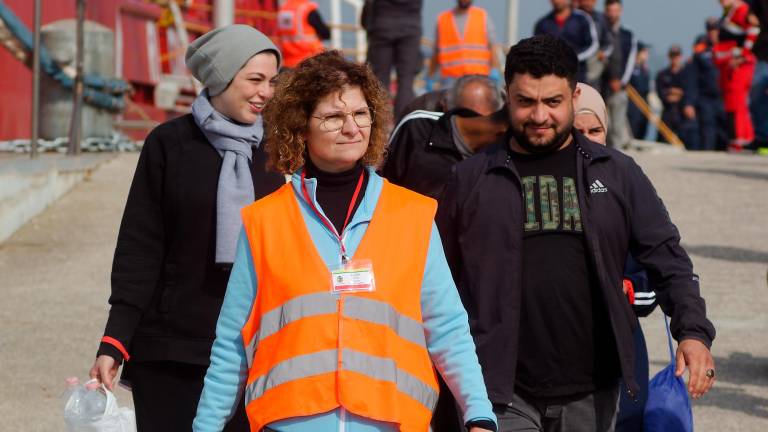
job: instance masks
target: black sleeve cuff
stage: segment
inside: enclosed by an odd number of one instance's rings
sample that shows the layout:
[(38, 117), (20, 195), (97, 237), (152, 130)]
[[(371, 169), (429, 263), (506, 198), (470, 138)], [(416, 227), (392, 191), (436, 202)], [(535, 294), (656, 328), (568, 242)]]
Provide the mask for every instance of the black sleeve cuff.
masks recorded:
[(476, 420), (473, 420), (466, 423), (466, 427), (468, 431), (472, 427), (478, 427), (482, 428), (496, 432), (497, 431), (497, 427), (496, 423), (491, 420), (485, 419), (480, 419)]
[(121, 364), (123, 361), (123, 356), (121, 352), (114, 346), (105, 342), (101, 342), (96, 355), (97, 357), (101, 355), (107, 355), (114, 358), (117, 364)]

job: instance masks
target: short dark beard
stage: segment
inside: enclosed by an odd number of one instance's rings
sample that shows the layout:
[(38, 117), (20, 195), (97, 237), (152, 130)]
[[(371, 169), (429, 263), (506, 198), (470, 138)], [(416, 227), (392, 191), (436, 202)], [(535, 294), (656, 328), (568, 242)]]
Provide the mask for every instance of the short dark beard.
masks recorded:
[(572, 123), (561, 131), (556, 133), (552, 140), (548, 143), (544, 145), (535, 145), (530, 141), (525, 133), (525, 127), (521, 130), (511, 127), (512, 134), (517, 144), (527, 152), (531, 154), (546, 154), (553, 153), (559, 150), (570, 136), (573, 128)]

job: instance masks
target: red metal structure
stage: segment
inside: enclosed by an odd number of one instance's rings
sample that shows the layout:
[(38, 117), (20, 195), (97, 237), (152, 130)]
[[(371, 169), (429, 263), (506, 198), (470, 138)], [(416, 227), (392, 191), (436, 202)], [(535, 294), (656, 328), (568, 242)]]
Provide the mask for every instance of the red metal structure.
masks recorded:
[[(86, 18), (112, 29), (115, 33), (115, 68), (117, 76), (129, 82), (135, 88), (128, 106), (122, 117), (126, 120), (143, 120), (164, 121), (183, 113), (183, 108), (165, 111), (154, 106), (154, 88), (164, 74), (183, 75), (188, 73), (183, 64), (184, 51), (180, 44), (173, 17), (167, 5), (169, 0), (100, 0), (87, 2)], [(17, 60), (6, 50), (0, 48), (0, 136), (0, 140), (30, 139), (31, 117), (32, 72), (25, 65)], [(269, 35), (274, 34), (277, 0), (235, 0), (235, 22), (249, 24)], [(182, 10), (184, 25), (191, 40), (211, 29), (213, 4), (216, 0), (176, 0)], [(55, 21), (75, 17), (75, 0), (61, 1), (43, 1), (42, 14), (42, 26)], [(3, 0), (31, 30), (33, 18), (33, 2), (26, 0)], [(145, 129), (128, 131), (135, 138), (142, 138), (149, 131)], [(193, 93), (191, 86), (181, 91), (191, 97)]]

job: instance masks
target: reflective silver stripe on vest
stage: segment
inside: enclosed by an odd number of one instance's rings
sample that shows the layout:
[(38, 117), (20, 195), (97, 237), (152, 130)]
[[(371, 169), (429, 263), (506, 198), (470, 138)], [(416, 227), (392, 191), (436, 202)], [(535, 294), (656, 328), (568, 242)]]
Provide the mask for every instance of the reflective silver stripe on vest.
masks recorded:
[(291, 381), (337, 371), (338, 361), (338, 350), (332, 349), (294, 357), (279, 363), (263, 375), (250, 384), (246, 386), (244, 400), (246, 404), (262, 396), (267, 391), (272, 388)]
[[(399, 391), (420, 403), (432, 411), (437, 403), (438, 393), (418, 378), (403, 370), (398, 368), (394, 360), (375, 356), (348, 349), (342, 349), (342, 369), (362, 374), (373, 379), (394, 383)], [(333, 349), (295, 357), (284, 361), (276, 365), (264, 375), (258, 378), (246, 387), (243, 401), (247, 404), (263, 396), (265, 392), (277, 386), (293, 381), (336, 371), (338, 364), (338, 351)]]
[(444, 68), (457, 66), (474, 64), (486, 66), (490, 66), (490, 60), (486, 60), (464, 59), (459, 59), (441, 64), (441, 67)]
[(387, 326), (402, 338), (414, 343), (422, 347), (427, 348), (423, 325), (417, 321), (411, 318), (401, 314), (390, 305), (384, 302), (360, 297), (347, 297), (344, 301), (344, 307), (343, 312), (344, 316)]
[(249, 371), (253, 363), (254, 358), (257, 345), (257, 339), (258, 335), (254, 335), (254, 336), (249, 343), (245, 345), (245, 351), (247, 364)]
[(259, 342), (276, 333), (289, 323), (312, 316), (336, 313), (337, 309), (337, 301), (330, 292), (322, 292), (318, 293), (308, 294), (291, 299), (282, 305), (267, 312), (261, 317), (258, 337)]
[(456, 44), (458, 45), (453, 45), (446, 47), (440, 47), (439, 49), (441, 54), (444, 53), (449, 53), (457, 51), (466, 50), (483, 50), (490, 51), (488, 45), (474, 44)]
[(398, 368), (394, 360), (387, 358), (374, 356), (360, 352), (347, 349), (342, 349), (342, 369), (359, 373), (378, 380), (392, 382), (396, 384), (398, 390), (427, 407), (430, 411), (434, 409), (438, 398), (438, 393), (433, 389), (416, 377), (405, 371)]

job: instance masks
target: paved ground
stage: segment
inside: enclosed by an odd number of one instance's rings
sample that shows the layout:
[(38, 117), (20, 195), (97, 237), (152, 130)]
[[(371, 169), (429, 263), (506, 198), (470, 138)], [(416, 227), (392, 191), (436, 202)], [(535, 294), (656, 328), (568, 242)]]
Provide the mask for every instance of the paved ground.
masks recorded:
[[(137, 155), (124, 154), (101, 166), (94, 174), (0, 246), (0, 288), (3, 298), (0, 308), (0, 429), (12, 431), (62, 431), (63, 427), (59, 397), (66, 376), (86, 376), (105, 322), (111, 260), (118, 226)], [(700, 276), (710, 315), (719, 332), (713, 351), (718, 364), (718, 385), (709, 395), (694, 404), (696, 431), (767, 431), (768, 425), (768, 299), (766, 281), (768, 266), (768, 158), (714, 154), (642, 154), (635, 156), (649, 174), (679, 227)], [(668, 362), (662, 317), (657, 313), (643, 320), (654, 370), (658, 370)], [(118, 396), (122, 404), (130, 403), (130, 394), (120, 390)]]

